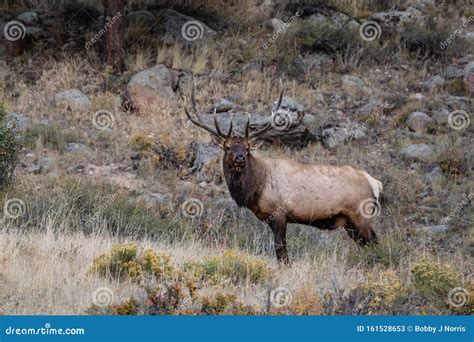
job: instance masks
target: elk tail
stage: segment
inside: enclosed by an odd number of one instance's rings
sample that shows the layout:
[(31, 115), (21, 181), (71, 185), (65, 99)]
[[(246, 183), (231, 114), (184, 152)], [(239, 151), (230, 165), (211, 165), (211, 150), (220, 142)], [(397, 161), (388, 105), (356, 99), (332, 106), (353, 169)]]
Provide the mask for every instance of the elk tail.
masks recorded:
[(380, 194), (382, 192), (383, 188), (382, 183), (379, 181), (375, 179), (367, 173), (365, 172), (363, 172), (364, 175), (368, 182), (373, 194), (374, 197), (378, 202)]

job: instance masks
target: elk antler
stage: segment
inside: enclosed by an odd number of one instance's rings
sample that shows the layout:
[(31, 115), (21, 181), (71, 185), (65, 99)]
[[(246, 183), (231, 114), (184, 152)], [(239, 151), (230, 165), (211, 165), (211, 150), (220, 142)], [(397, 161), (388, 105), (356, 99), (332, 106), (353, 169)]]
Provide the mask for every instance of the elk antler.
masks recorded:
[[(261, 129), (251, 134), (249, 134), (250, 117), (248, 118), (246, 127), (245, 134), (246, 139), (250, 140), (253, 139), (258, 139), (259, 136), (269, 130), (272, 126), (273, 114), (270, 122)], [(279, 98), (275, 112), (278, 111), (281, 105), (283, 97), (283, 88), (281, 78), (280, 80), (280, 89), (281, 89)]]
[[(215, 136), (220, 137), (225, 139), (229, 137), (232, 132), (232, 121), (227, 136), (222, 132), (217, 121), (216, 110), (214, 110), (214, 121), (215, 129), (210, 126), (204, 124), (198, 120), (194, 119), (190, 114), (184, 106), (184, 110), (189, 120), (197, 126), (204, 129)], [(191, 101), (192, 107), (194, 111), (194, 115), (199, 114), (200, 117), (201, 113), (197, 110), (196, 106), (195, 95), (195, 81), (193, 78), (192, 84)], [(185, 100), (186, 103), (186, 97)]]

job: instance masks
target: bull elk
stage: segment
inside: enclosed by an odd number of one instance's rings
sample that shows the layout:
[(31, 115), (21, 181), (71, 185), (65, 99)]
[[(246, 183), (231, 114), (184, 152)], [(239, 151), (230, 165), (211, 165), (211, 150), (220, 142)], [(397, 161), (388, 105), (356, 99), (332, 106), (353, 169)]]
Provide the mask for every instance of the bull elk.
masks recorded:
[[(251, 153), (263, 143), (262, 135), (272, 127), (271, 121), (261, 129), (251, 133), (248, 119), (244, 135), (233, 135), (232, 119), (226, 134), (222, 132), (214, 112), (214, 128), (191, 116), (185, 106), (185, 112), (189, 120), (197, 126), (209, 132), (214, 143), (224, 150), (223, 171), (230, 194), (239, 207), (246, 207), (252, 211), (258, 219), (267, 223), (273, 232), (277, 261), (289, 263), (286, 242), (287, 223), (302, 224), (330, 230), (343, 227), (351, 238), (361, 246), (371, 243), (377, 243), (377, 237), (371, 224), (372, 218), (381, 210), (378, 200), (382, 187), (382, 183), (370, 176), (367, 172), (348, 166), (316, 165), (304, 164), (285, 158), (266, 158), (258, 157)], [(196, 107), (193, 84), (191, 99), (194, 116), (199, 113)], [(283, 89), (280, 94), (276, 109), (280, 108), (283, 96)]]

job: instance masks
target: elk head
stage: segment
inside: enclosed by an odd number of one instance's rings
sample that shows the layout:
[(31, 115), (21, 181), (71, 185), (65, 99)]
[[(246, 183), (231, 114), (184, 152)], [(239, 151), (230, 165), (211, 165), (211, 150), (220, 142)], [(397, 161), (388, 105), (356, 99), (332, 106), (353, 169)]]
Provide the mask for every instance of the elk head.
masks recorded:
[[(241, 172), (245, 169), (252, 151), (259, 148), (263, 144), (262, 135), (272, 127), (272, 120), (262, 128), (254, 132), (250, 133), (250, 115), (247, 121), (244, 136), (234, 135), (233, 132), (233, 127), (232, 116), (227, 133), (223, 133), (217, 120), (216, 111), (214, 109), (214, 127), (207, 125), (192, 117), (188, 110), (184, 107), (185, 112), (189, 120), (199, 127), (204, 129), (210, 133), (213, 143), (223, 149), (224, 153), (223, 162), (228, 168), (235, 172)], [(197, 113), (201, 115), (196, 108), (194, 93), (194, 81), (193, 84), (191, 98), (191, 104), (195, 114)], [(276, 111), (279, 109), (282, 102), (283, 95), (283, 91), (281, 91)]]

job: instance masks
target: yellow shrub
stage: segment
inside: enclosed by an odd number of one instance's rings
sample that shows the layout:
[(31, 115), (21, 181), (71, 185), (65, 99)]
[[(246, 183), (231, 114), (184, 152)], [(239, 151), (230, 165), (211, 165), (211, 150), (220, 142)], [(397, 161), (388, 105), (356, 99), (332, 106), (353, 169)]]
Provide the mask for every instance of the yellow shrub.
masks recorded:
[(163, 254), (155, 253), (151, 250), (147, 249), (143, 254), (141, 258), (140, 263), (144, 272), (144, 273), (152, 275), (158, 277), (170, 277), (173, 272), (173, 267), (170, 260), (169, 256)]
[(380, 273), (377, 277), (373, 275), (369, 275), (366, 283), (361, 286), (362, 293), (367, 299), (364, 304), (367, 306), (369, 314), (383, 307), (391, 307), (397, 299), (405, 293), (407, 289), (397, 275), (392, 271), (386, 271)]
[(413, 282), (417, 291), (426, 296), (440, 297), (443, 298), (448, 294), (450, 290), (460, 285), (461, 283), (461, 276), (448, 265), (444, 265), (434, 261), (424, 259), (414, 265), (411, 271)]
[(109, 276), (121, 278), (127, 278), (137, 282), (144, 276), (153, 276), (161, 278), (167, 278), (172, 276), (174, 270), (170, 260), (169, 256), (159, 253), (155, 253), (151, 250), (147, 250), (140, 256), (138, 252), (138, 247), (136, 243), (126, 243), (128, 244), (114, 245), (109, 253), (103, 254), (94, 260), (91, 272), (104, 276)]

